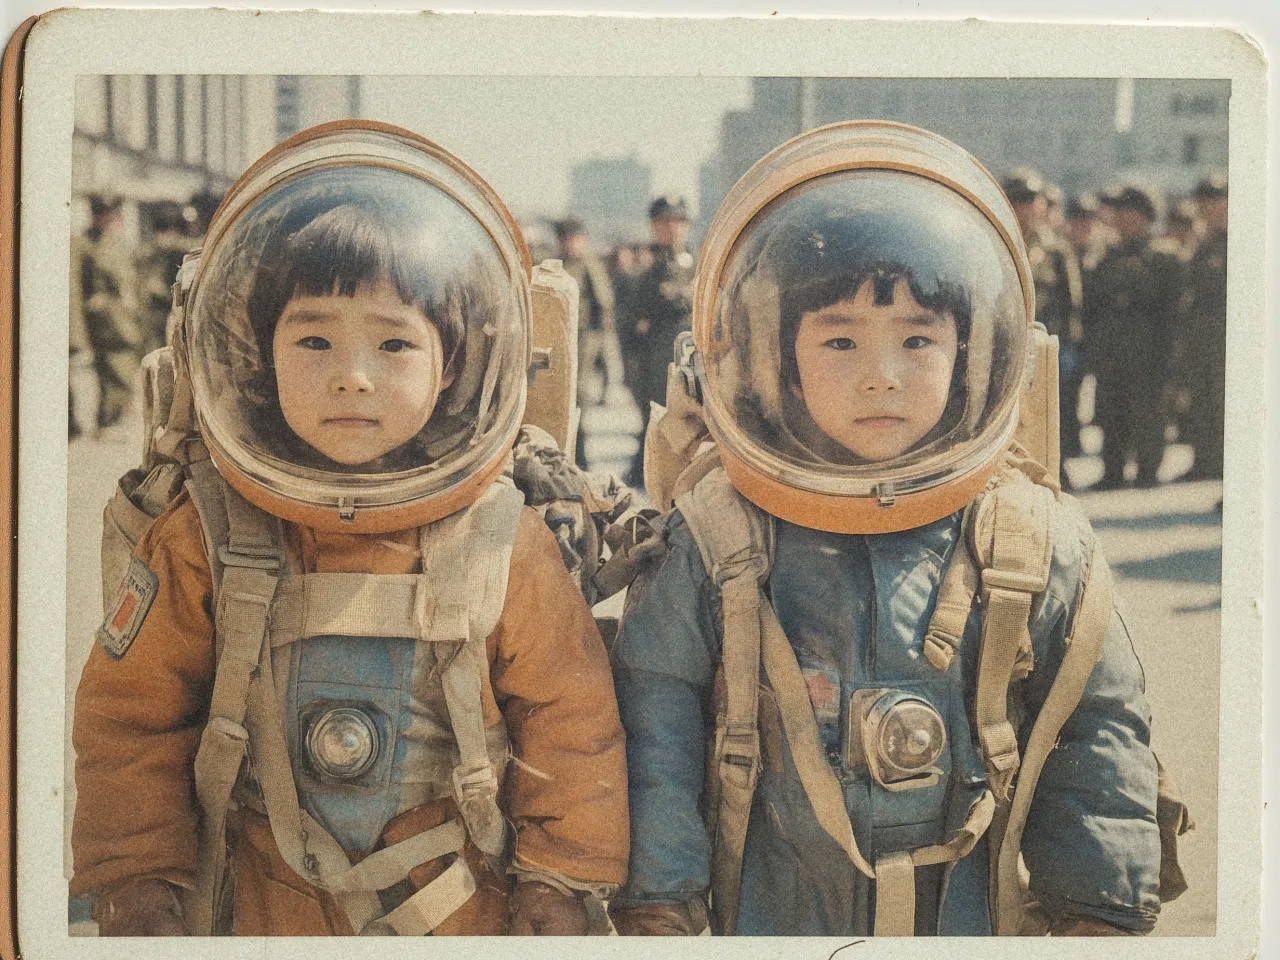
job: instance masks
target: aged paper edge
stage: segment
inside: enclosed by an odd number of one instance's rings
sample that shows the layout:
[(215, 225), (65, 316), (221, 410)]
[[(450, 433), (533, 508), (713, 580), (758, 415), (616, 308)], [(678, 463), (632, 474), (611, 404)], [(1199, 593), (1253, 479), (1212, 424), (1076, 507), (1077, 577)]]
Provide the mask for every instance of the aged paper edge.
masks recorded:
[[(979, 948), (992, 956), (1075, 956), (1081, 949), (1100, 956), (1244, 957), (1256, 946), (1259, 906), (1261, 740), (1255, 735), (1262, 702), (1261, 651), (1263, 436), (1253, 425), (1263, 422), (1262, 343), (1265, 336), (1265, 189), (1266, 87), (1264, 59), (1245, 34), (1221, 28), (1017, 24), (972, 21), (716, 20), (317, 12), (59, 10), (41, 19), (28, 38), (23, 111), (22, 258), (42, 268), (22, 272), (19, 438), (20, 559), (18, 574), (18, 748), (23, 775), (18, 804), (18, 861), (24, 881), (17, 916), (25, 956), (170, 956), (175, 945), (68, 939), (61, 862), (46, 852), (61, 845), (61, 736), (48, 718), (60, 717), (65, 625), (59, 597), (65, 596), (65, 490), (47, 479), (66, 475), (65, 443), (39, 431), (64, 405), (72, 96), (76, 73), (212, 73), (604, 75), (780, 75), (1215, 77), (1233, 81), (1230, 144), (1233, 190), (1229, 292), (1227, 432), (1223, 568), (1223, 661), (1220, 729), (1244, 733), (1221, 740), (1220, 781), (1233, 787), (1220, 801), (1218, 937), (1078, 942), (986, 940)], [(742, 939), (730, 946), (706, 940), (681, 943), (680, 955), (777, 956), (783, 943)], [(557, 942), (546, 956), (642, 956), (652, 951), (628, 941)], [(867, 955), (912, 956), (956, 949), (950, 941), (880, 941), (858, 946)], [(275, 940), (269, 947), (272, 956), (347, 956), (351, 943)], [(196, 957), (244, 956), (245, 941), (186, 941), (181, 949)], [(786, 955), (826, 956), (842, 944), (838, 939), (787, 940)], [(472, 955), (475, 944), (440, 940), (431, 949), (443, 955)], [(422, 948), (383, 940), (378, 951), (387, 956), (416, 955)], [(266, 953), (265, 941), (248, 952)]]

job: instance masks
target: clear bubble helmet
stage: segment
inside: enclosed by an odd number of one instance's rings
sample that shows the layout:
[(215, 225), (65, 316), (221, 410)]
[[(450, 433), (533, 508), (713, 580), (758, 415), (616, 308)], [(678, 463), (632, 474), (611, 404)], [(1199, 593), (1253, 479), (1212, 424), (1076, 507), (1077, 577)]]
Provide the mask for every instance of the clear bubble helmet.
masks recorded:
[(838, 533), (874, 533), (908, 529), (949, 515), (967, 504), (984, 487), (1017, 428), (1019, 395), (1032, 369), (1033, 286), (1027, 256), (1012, 210), (994, 178), (968, 153), (941, 137), (903, 124), (863, 121), (830, 125), (799, 136), (764, 157), (735, 185), (718, 210), (702, 247), (694, 297), (694, 360), (707, 422), (735, 488), (758, 506), (790, 522)]
[(236, 182), (214, 217), (189, 291), (177, 345), (190, 384), (201, 433), (221, 474), (244, 498), (275, 515), (323, 530), (373, 534), (423, 525), (469, 505), (501, 471), (523, 416), (531, 351), (530, 262), (513, 217), (483, 180), (448, 152), (402, 129), (360, 121), (322, 125), (278, 145)]

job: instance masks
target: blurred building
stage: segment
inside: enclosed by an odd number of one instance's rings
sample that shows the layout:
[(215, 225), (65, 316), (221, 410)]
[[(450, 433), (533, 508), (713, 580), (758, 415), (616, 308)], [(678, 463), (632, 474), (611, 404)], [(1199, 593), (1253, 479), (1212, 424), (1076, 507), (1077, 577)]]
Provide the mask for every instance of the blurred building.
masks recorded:
[(633, 156), (592, 159), (574, 166), (570, 174), (570, 199), (569, 212), (583, 220), (595, 246), (648, 241), (647, 209), (652, 196), (652, 174), (649, 166)]
[(1112, 181), (1135, 179), (1159, 186), (1168, 194), (1186, 194), (1209, 170), (1227, 167), (1229, 81), (1165, 79), (945, 78), (755, 78), (751, 108), (725, 114), (715, 163), (715, 195), (702, 198), (713, 209), (729, 188), (762, 155), (789, 138), (812, 127), (841, 120), (873, 118), (903, 122), (937, 132), (969, 150), (998, 177), (1014, 166), (1032, 165), (1070, 193), (1099, 188)]
[(276, 143), (315, 123), (360, 115), (360, 78), (341, 76), (96, 75), (78, 77), (75, 92), (72, 179), (74, 214), (82, 225), (87, 217), (87, 197), (94, 193), (110, 193), (123, 197), (126, 238), (136, 241), (140, 230), (138, 206), (164, 200), (183, 202), (202, 190), (220, 196), (246, 167)]

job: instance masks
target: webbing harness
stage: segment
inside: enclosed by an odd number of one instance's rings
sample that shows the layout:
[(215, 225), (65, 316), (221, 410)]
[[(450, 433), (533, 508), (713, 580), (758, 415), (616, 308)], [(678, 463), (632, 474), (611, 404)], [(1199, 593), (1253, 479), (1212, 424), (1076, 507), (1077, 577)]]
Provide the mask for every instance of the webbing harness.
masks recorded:
[(967, 548), (957, 547), (943, 579), (925, 640), (925, 657), (942, 672), (953, 662), (980, 585), (984, 607), (977, 710), (980, 742), (991, 788), (971, 805), (961, 829), (946, 843), (880, 856), (873, 865), (859, 852), (840, 785), (820, 744), (816, 721), (796, 656), (764, 591), (773, 550), (771, 518), (737, 493), (722, 470), (714, 470), (676, 500), (711, 577), (722, 593), (723, 651), (719, 680), (724, 691), (708, 775), (713, 810), (712, 912), (722, 936), (735, 932), (748, 818), (759, 770), (758, 693), (761, 667), (776, 698), (783, 729), (803, 787), (820, 825), (841, 847), (857, 869), (876, 882), (875, 935), (908, 936), (914, 933), (915, 867), (956, 861), (969, 853), (990, 826), (992, 832), (991, 904), (996, 934), (1016, 934), (1022, 913), (1017, 864), (1022, 831), (1041, 767), (1099, 657), (1111, 610), (1110, 580), (1100, 554), (1095, 554), (1061, 667), (1032, 732), (1017, 792), (1011, 789), (1019, 765), (1016, 736), (1006, 713), (1009, 682), (1032, 667), (1028, 621), (1034, 596), (1045, 589), (1049, 572), (1053, 491), (1027, 478), (1017, 457), (1010, 457), (997, 482), (966, 513)]
[[(332, 893), (356, 933), (416, 935), (428, 933), (469, 899), (476, 889), (474, 878), (461, 856), (440, 876), (385, 916), (376, 892), (405, 879), (413, 868), (448, 853), (460, 853), (468, 836), (480, 851), (496, 857), (506, 845), (506, 825), (497, 804), (499, 781), (487, 750), (481, 703), (482, 680), (487, 668), (486, 640), (501, 616), (511, 552), (524, 496), (507, 481), (495, 482), (473, 506), (421, 528), (422, 574), (288, 574), (281, 521), (251, 505), (224, 483), (207, 460), (191, 464), (188, 488), (200, 514), (215, 579), (218, 662), (209, 716), (195, 760), (195, 789), (203, 812), (196, 882), (185, 903), (190, 934), (215, 933), (226, 870), (225, 817), (247, 747), (278, 850), (290, 868), (318, 888)], [(281, 700), (272, 665), (272, 649), (315, 635), (403, 637), (437, 645), (444, 696), (459, 757), (452, 776), (452, 789), (461, 817), (373, 853), (353, 866), (340, 844), (300, 806), (285, 738)]]

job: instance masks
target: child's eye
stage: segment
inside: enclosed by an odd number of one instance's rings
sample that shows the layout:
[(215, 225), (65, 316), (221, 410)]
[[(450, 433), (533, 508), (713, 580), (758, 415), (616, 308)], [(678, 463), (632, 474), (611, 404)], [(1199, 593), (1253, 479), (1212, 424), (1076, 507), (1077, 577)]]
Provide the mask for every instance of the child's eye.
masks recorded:
[(919, 335), (915, 335), (904, 340), (904, 347), (911, 349), (918, 349), (930, 345), (934, 342), (930, 337)]
[(386, 341), (380, 345), (380, 349), (384, 351), (395, 353), (414, 348), (414, 344), (406, 340), (397, 338), (393, 338)]
[(331, 348), (331, 344), (325, 338), (317, 336), (307, 336), (298, 341), (298, 345), (309, 350), (327, 350)]
[(824, 346), (837, 350), (852, 350), (856, 348), (856, 344), (851, 338), (843, 337), (836, 337), (825, 342)]

